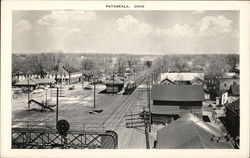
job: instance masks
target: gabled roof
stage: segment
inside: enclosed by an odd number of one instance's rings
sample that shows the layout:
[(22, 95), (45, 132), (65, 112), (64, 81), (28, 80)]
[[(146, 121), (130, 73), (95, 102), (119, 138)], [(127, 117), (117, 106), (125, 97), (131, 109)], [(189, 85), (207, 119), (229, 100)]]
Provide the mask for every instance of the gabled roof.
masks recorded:
[(154, 84), (152, 87), (152, 100), (171, 101), (203, 101), (204, 99), (204, 91), (202, 86), (200, 85), (170, 85), (158, 84)]
[(33, 86), (38, 84), (40, 82), (38, 80), (32, 77), (29, 77), (15, 84), (17, 86), (27, 86), (28, 85)]
[(200, 149), (198, 148), (205, 149), (231, 149), (234, 147), (228, 142), (224, 142), (218, 143), (215, 141), (211, 141), (212, 136), (220, 137), (224, 134), (221, 131), (201, 120), (197, 117), (190, 113), (187, 113), (180, 118), (175, 121), (167, 126), (157, 131), (157, 141), (156, 148), (161, 149)]
[(204, 84), (204, 82), (201, 78), (197, 77), (194, 78), (194, 79), (190, 81), (191, 83), (191, 84), (198, 80), (202, 81)]
[(229, 93), (235, 96), (239, 96), (239, 92), (240, 94), (239, 89), (239, 85), (231, 85), (229, 91)]
[(166, 77), (169, 78), (170, 78), (175, 81), (190, 81), (197, 77), (198, 77), (202, 80), (204, 80), (204, 73), (195, 73), (187, 72), (183, 72), (181, 73), (162, 73), (161, 76), (161, 81), (165, 79)]
[(172, 83), (173, 84), (174, 84), (174, 80), (168, 77), (167, 77), (161, 81), (161, 83), (165, 83), (163, 82), (168, 81)]

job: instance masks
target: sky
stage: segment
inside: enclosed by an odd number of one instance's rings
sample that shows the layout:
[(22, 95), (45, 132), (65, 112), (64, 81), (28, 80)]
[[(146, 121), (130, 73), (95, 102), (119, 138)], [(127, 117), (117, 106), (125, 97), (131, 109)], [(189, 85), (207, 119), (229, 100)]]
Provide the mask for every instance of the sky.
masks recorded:
[(61, 51), (67, 53), (121, 53), (144, 54), (173, 54), (180, 53), (185, 54), (212, 53), (219, 53), (223, 54), (232, 53), (239, 53), (239, 11), (107, 11), (60, 10), (48, 11), (37, 11), (13, 11), (12, 28), (12, 53), (31, 53), (54, 52)]

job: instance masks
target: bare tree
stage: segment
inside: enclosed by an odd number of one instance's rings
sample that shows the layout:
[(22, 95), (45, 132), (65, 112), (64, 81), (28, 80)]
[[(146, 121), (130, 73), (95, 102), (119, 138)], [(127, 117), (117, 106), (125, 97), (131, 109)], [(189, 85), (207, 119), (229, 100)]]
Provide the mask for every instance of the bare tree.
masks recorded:
[(119, 74), (123, 74), (125, 72), (126, 66), (126, 60), (122, 57), (118, 57), (117, 62), (115, 67), (117, 67), (118, 71)]
[(127, 56), (126, 60), (127, 60), (128, 67), (132, 70), (134, 64), (135, 65), (138, 61), (138, 59), (134, 56), (130, 55), (132, 56)]

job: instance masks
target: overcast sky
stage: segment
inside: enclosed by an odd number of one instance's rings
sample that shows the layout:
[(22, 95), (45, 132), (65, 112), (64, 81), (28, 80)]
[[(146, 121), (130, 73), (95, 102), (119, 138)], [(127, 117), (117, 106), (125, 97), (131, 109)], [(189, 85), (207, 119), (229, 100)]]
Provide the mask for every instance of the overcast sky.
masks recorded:
[(13, 11), (13, 53), (31, 53), (52, 52), (62, 50), (63, 52), (76, 53), (85, 53), (89, 52), (100, 53), (130, 53), (143, 54), (147, 53), (156, 54), (187, 53), (239, 53), (239, 12), (235, 11)]

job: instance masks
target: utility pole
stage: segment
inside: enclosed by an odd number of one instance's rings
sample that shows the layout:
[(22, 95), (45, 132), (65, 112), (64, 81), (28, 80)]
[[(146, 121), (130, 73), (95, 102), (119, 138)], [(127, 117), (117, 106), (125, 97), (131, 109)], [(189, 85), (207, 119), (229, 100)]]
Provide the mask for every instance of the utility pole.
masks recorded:
[(47, 89), (46, 91), (46, 96), (45, 101), (46, 99), (45, 104), (47, 107)]
[(114, 77), (114, 71), (113, 73), (113, 93), (112, 93), (114, 96), (114, 79), (115, 75)]
[(148, 76), (147, 87), (147, 97), (148, 101), (149, 115), (149, 132), (151, 132), (151, 112), (150, 99), (150, 76)]
[(58, 121), (58, 98), (59, 92), (59, 88), (57, 86), (57, 93), (56, 106), (56, 124)]
[(94, 110), (96, 106), (96, 92), (95, 91), (96, 87), (96, 83), (95, 76), (94, 77)]
[(30, 101), (29, 103), (30, 99), (30, 92), (29, 81), (29, 77), (27, 81), (28, 83), (28, 110), (30, 107)]
[(143, 116), (141, 117), (139, 113), (134, 113), (133, 115), (132, 110), (130, 114), (124, 116), (131, 117), (127, 119), (125, 119), (126, 121), (126, 126), (127, 128), (131, 128), (144, 127), (145, 129), (144, 133), (145, 131), (146, 144), (146, 148), (149, 149), (150, 149), (149, 134), (149, 114), (143, 107), (143, 113), (142, 111)]
[(144, 116), (143, 114), (144, 120), (145, 131), (146, 143), (146, 148), (149, 149), (150, 149), (149, 136), (149, 132), (148, 123), (149, 125), (147, 118), (146, 119), (147, 115), (145, 110), (143, 110), (143, 112)]

